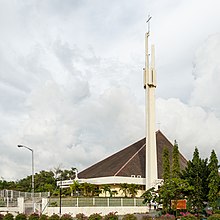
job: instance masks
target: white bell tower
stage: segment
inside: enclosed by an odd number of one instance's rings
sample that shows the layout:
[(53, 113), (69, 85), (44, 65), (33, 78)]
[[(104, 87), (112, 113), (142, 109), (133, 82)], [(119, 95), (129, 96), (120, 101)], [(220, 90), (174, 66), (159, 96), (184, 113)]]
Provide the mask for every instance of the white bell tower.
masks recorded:
[[(155, 97), (156, 81), (155, 60), (155, 56), (154, 45), (151, 46), (151, 52), (149, 55), (148, 48), (148, 39), (150, 35), (149, 20), (150, 22), (151, 17), (149, 17), (147, 21), (148, 25), (148, 30), (146, 34), (145, 35), (145, 57), (144, 80), (144, 84), (146, 103), (146, 190), (152, 187), (156, 187), (156, 182), (158, 178), (157, 161), (156, 135), (155, 122)], [(151, 61), (149, 65), (149, 60)]]

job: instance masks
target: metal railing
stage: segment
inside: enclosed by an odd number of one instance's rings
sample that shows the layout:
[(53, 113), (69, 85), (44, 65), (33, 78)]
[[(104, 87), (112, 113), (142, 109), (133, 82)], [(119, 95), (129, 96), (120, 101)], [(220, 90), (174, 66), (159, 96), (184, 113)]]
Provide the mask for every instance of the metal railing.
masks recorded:
[(0, 207), (17, 207), (18, 204), (17, 199), (4, 198), (0, 198)]
[[(0, 198), (20, 198), (18, 197), (30, 198), (32, 197), (32, 193), (30, 192), (24, 192), (12, 190), (1, 190), (0, 193)], [(50, 196), (50, 192), (40, 192), (38, 193), (34, 193), (34, 197), (37, 198), (46, 198)]]
[[(147, 205), (143, 204), (143, 198), (131, 198), (103, 197), (74, 197), (72, 198), (62, 198), (61, 201), (61, 206), (64, 207), (101, 207), (128, 206), (145, 206)], [(60, 205), (60, 201), (59, 198), (50, 198), (49, 203), (49, 207), (57, 207)]]

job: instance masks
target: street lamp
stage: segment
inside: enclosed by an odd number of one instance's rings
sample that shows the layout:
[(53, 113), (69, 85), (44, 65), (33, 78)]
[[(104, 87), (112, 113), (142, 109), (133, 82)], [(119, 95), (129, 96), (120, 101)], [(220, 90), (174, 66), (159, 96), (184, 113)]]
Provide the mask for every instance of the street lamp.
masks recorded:
[(32, 196), (33, 208), (33, 212), (35, 212), (34, 201), (34, 153), (33, 149), (30, 148), (26, 146), (22, 145), (16, 145), (20, 148), (25, 148), (31, 151), (32, 155)]
[(62, 178), (60, 173), (60, 177), (61, 178), (57, 177), (57, 184), (60, 188), (59, 189), (59, 213), (61, 217), (62, 209), (62, 188), (63, 184), (62, 186), (63, 180), (63, 178)]

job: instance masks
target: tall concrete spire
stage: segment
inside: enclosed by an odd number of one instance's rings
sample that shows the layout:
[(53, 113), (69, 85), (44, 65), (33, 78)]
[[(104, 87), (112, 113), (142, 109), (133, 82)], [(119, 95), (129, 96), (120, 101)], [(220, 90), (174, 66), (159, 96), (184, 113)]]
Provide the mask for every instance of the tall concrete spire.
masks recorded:
[[(145, 58), (144, 79), (144, 83), (146, 102), (146, 190), (156, 185), (156, 180), (158, 179), (157, 162), (156, 137), (155, 122), (155, 96), (156, 82), (155, 59), (154, 45), (151, 46), (151, 53), (149, 56), (148, 48), (148, 39), (150, 35), (149, 27), (148, 26), (148, 30), (145, 36)], [(151, 18), (150, 16), (147, 22), (148, 22), (148, 25)], [(151, 64), (149, 66), (149, 57), (150, 57)]]

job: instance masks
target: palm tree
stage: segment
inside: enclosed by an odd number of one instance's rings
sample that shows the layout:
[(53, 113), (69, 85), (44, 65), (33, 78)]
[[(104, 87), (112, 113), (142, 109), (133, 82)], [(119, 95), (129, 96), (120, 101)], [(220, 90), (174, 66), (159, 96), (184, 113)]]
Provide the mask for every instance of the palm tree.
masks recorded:
[(84, 182), (82, 185), (83, 192), (84, 196), (94, 196), (95, 195), (97, 190), (96, 191), (97, 187), (95, 185), (90, 183)]
[(121, 183), (120, 186), (120, 191), (123, 191), (124, 194), (126, 198), (127, 196), (129, 184), (125, 183)]
[(73, 167), (72, 166), (70, 170), (64, 169), (63, 171), (60, 167), (60, 166), (56, 168), (55, 167), (54, 173), (55, 179), (64, 180), (71, 179), (75, 179), (76, 175), (76, 173), (77, 169)]
[(103, 186), (102, 184), (101, 190), (104, 191), (104, 192), (106, 198), (106, 193), (109, 192), (111, 196), (111, 189), (110, 185), (106, 184), (104, 184)]
[(139, 189), (140, 188), (139, 185), (135, 184), (129, 184), (128, 187), (128, 192), (130, 193), (131, 197), (135, 198), (134, 197), (136, 196)]
[(149, 203), (149, 204), (153, 201), (154, 202), (156, 198), (155, 188), (153, 187), (149, 189), (143, 193), (141, 197), (145, 198), (144, 199), (143, 203)]
[(114, 198), (118, 193), (118, 191), (116, 190), (112, 190), (111, 193), (111, 194)]
[(69, 179), (75, 179), (76, 175), (77, 168), (71, 167), (72, 168), (68, 171), (68, 175)]
[(81, 186), (78, 181), (73, 181), (73, 184), (70, 185), (71, 195), (71, 196), (76, 195), (78, 195), (80, 190)]

